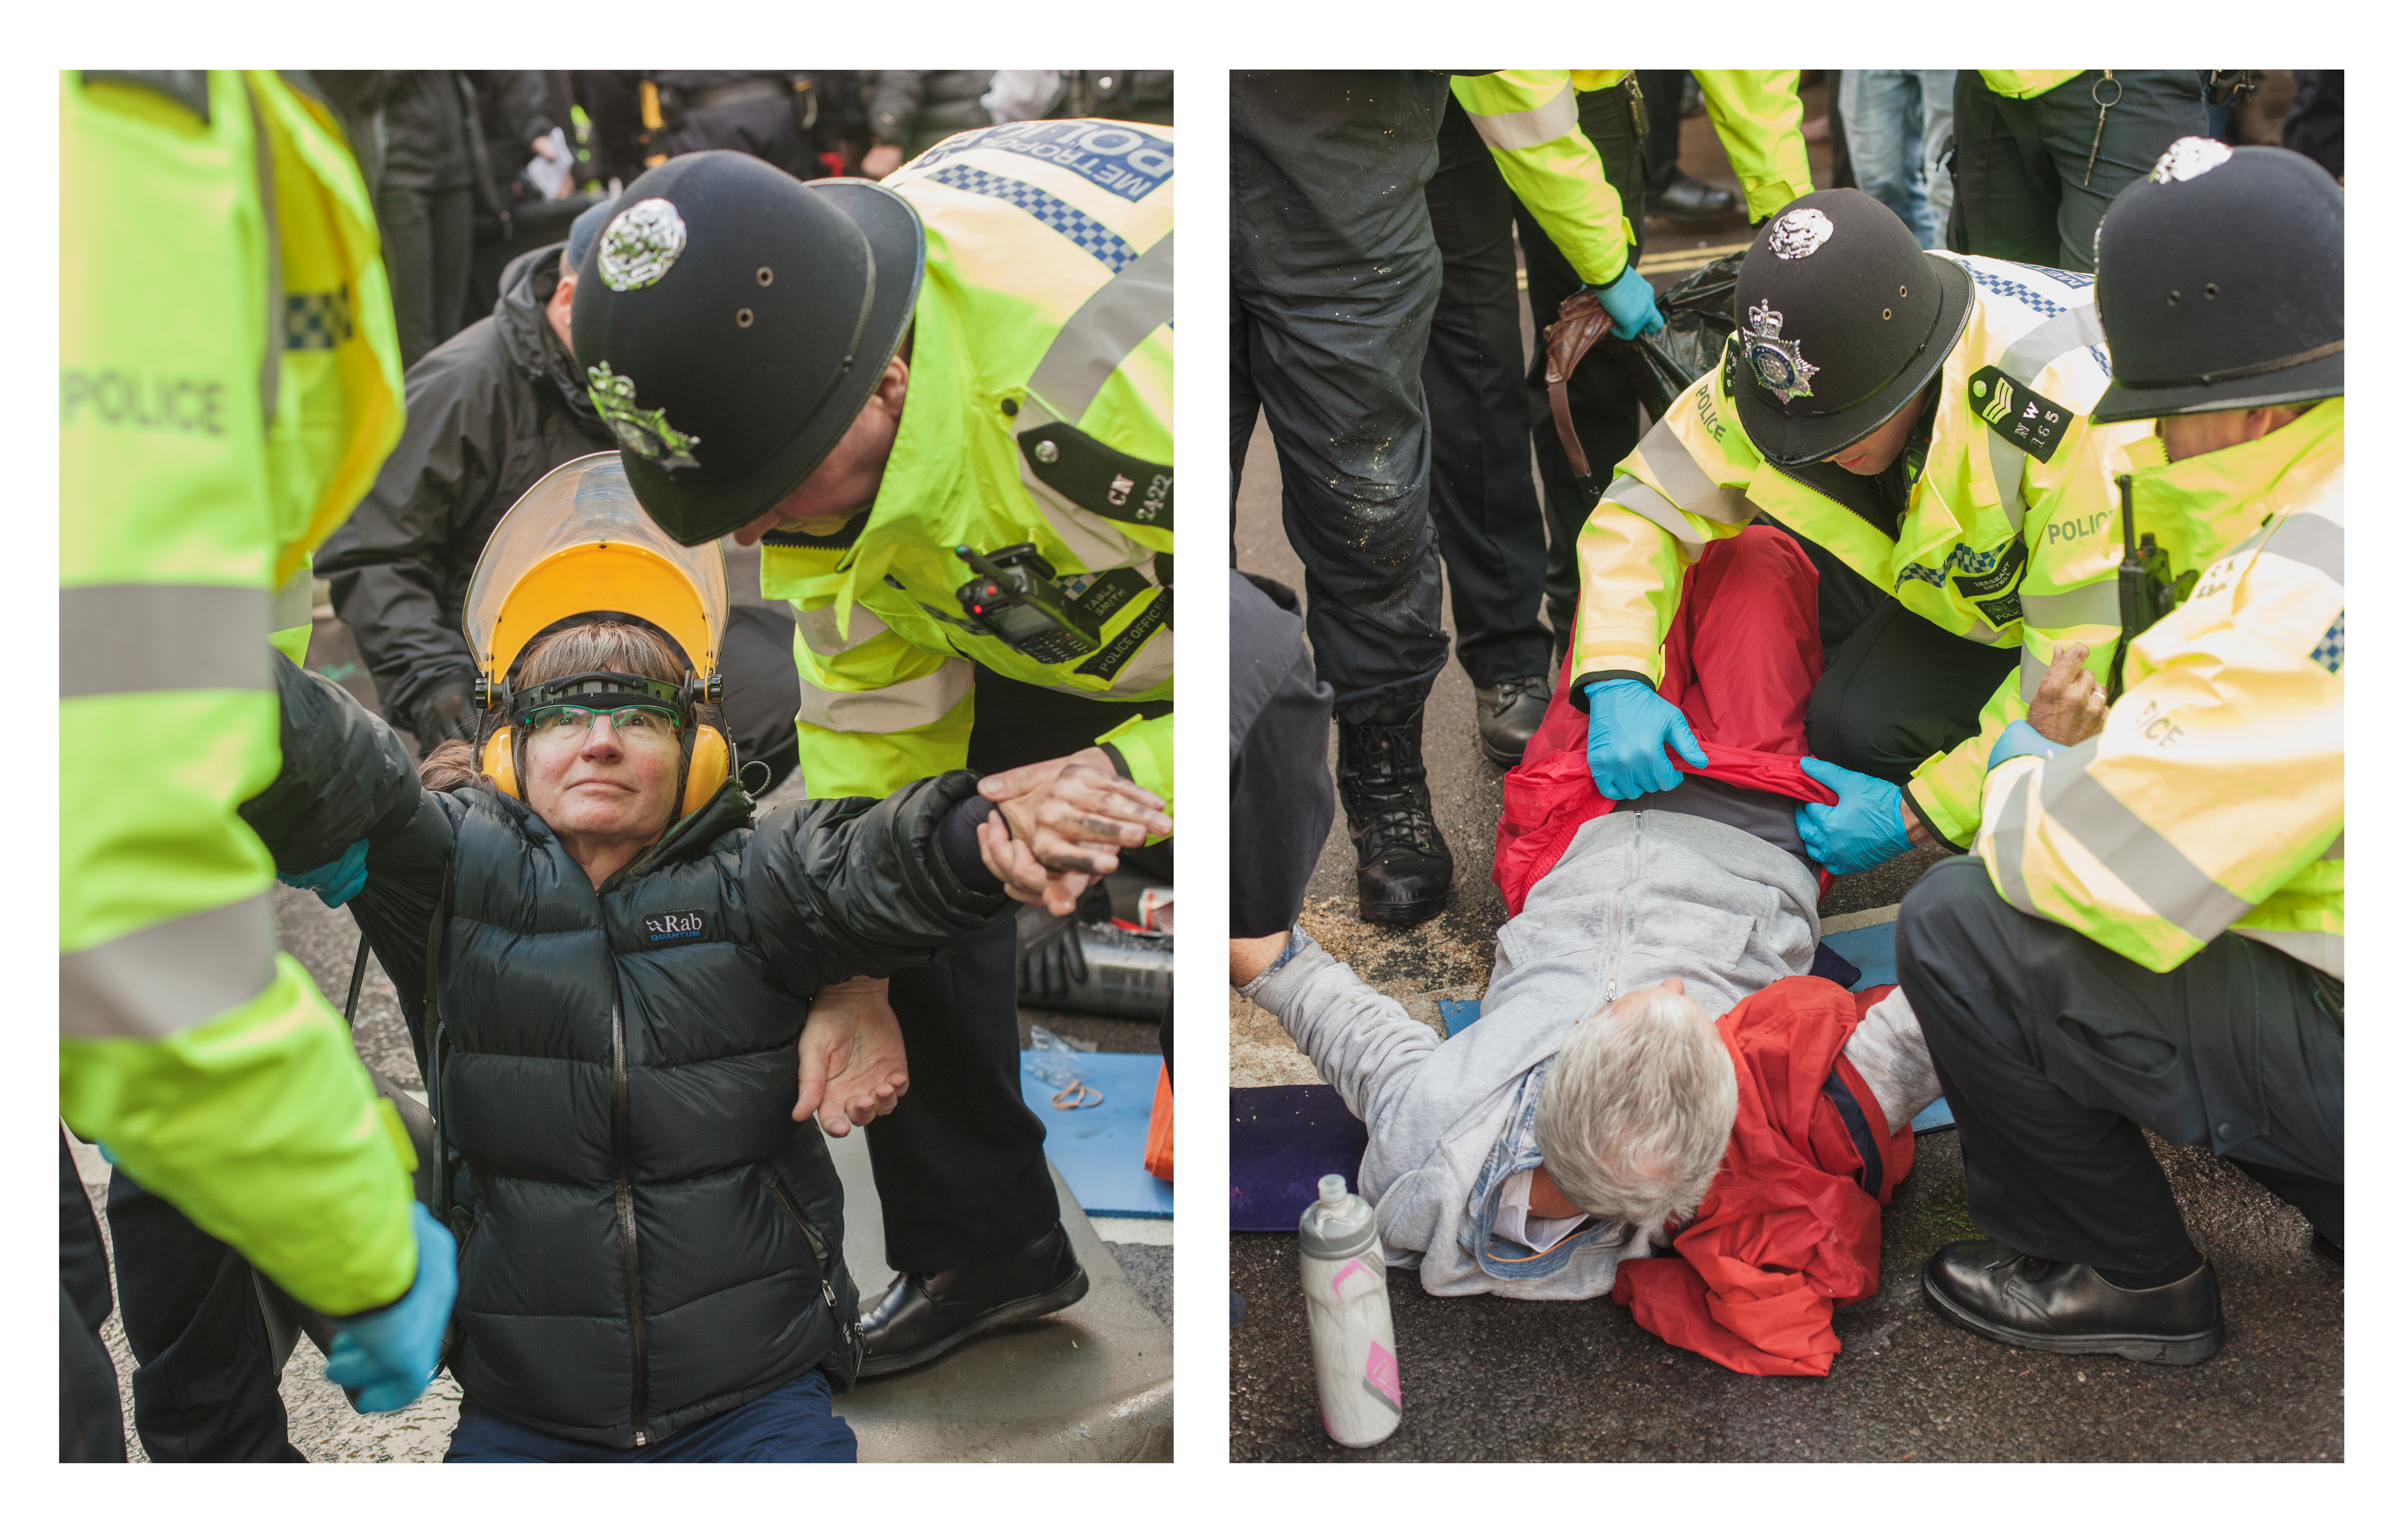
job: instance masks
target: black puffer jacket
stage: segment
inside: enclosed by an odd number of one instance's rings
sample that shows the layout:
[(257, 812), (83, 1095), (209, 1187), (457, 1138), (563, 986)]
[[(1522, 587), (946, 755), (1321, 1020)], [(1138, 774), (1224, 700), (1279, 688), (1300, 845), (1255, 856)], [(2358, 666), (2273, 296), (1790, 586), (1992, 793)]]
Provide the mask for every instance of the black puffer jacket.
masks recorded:
[(507, 267), (496, 309), (419, 360), (405, 376), (405, 432), (361, 504), (315, 555), (315, 572), (330, 577), (336, 612), (354, 633), (387, 716), (413, 729), (417, 704), (446, 681), (470, 681), (475, 666), (459, 622), (473, 569), (496, 523), (525, 490), (560, 463), (616, 445), (542, 310), (556, 290), (561, 244), (521, 255)]
[(449, 1366), (469, 1399), (557, 1436), (622, 1448), (658, 1442), (822, 1366), (842, 1388), (856, 1372), (856, 1290), (842, 1260), (841, 1188), (814, 1122), (793, 1123), (799, 1034), (809, 998), (825, 983), (929, 961), (939, 945), (991, 924), (1007, 902), (972, 854), (973, 778), (962, 771), (914, 784), (889, 798), (790, 804), (752, 825), (747, 802), (731, 785), (597, 891), (536, 813), (490, 790), (420, 791), (396, 737), (337, 687), (281, 661), (284, 770), (244, 811), (287, 871), (323, 864), (361, 835), (369, 839), (367, 888), (350, 904), (403, 997), (453, 1162), (460, 1245), (459, 1339)]

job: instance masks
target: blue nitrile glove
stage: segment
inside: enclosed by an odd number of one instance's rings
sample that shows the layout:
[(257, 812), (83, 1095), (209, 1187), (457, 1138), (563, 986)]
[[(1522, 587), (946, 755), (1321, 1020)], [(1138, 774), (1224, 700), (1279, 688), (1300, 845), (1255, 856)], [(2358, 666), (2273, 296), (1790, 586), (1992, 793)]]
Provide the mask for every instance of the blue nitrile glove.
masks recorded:
[(1838, 877), (1880, 865), (1911, 848), (1903, 816), (1902, 790), (1890, 783), (1813, 757), (1803, 757), (1801, 764), (1809, 775), (1841, 795), (1836, 805), (1802, 803), (1796, 817), (1801, 840), (1809, 855)]
[(411, 1205), (419, 1258), (416, 1278), (405, 1295), (390, 1305), (339, 1321), (324, 1376), (353, 1393), (353, 1407), (361, 1413), (396, 1411), (418, 1399), (432, 1379), (457, 1289), (456, 1242), (450, 1231), (419, 1203)]
[(1587, 764), (1600, 794), (1620, 801), (1678, 786), (1684, 775), (1669, 761), (1664, 748), (1671, 742), (1690, 765), (1709, 765), (1681, 711), (1643, 683), (1629, 678), (1612, 678), (1588, 684)]
[(2042, 735), (2027, 720), (2015, 720), (2006, 726), (1990, 751), (1987, 760), (1987, 772), (2006, 760), (2023, 755), (2038, 755), (2048, 760), (2066, 748)]
[(336, 861), (308, 871), (290, 874), (278, 873), (277, 880), (287, 886), (312, 891), (328, 907), (337, 909), (360, 892), (368, 879), (365, 864), (368, 842), (363, 839), (351, 843)]
[(1611, 317), (1617, 334), (1627, 340), (1663, 329), (1664, 317), (1657, 305), (1653, 286), (1629, 263), (1619, 277), (1608, 285), (1595, 287), (1594, 294)]

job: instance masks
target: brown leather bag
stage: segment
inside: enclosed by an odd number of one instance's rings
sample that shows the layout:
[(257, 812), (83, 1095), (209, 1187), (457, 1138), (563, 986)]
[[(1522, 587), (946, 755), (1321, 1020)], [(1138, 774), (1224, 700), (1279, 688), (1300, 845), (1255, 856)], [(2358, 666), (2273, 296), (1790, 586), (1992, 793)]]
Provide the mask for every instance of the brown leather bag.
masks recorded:
[(1593, 292), (1587, 289), (1572, 295), (1561, 304), (1558, 319), (1542, 331), (1546, 354), (1545, 378), (1554, 423), (1577, 485), (1591, 503), (1596, 503), (1604, 487), (1596, 481), (1586, 454), (1572, 424), (1565, 383), (1588, 351), (1612, 331), (1613, 321)]

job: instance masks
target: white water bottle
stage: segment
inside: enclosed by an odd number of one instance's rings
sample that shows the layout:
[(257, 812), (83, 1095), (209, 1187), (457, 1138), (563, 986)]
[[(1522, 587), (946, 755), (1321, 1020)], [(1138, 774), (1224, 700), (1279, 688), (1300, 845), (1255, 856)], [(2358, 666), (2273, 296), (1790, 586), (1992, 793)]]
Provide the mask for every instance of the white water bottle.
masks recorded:
[(1367, 1447), (1389, 1438), (1400, 1422), (1402, 1405), (1386, 1274), (1371, 1204), (1346, 1190), (1345, 1178), (1337, 1174), (1320, 1178), (1318, 1200), (1304, 1211), (1299, 1224), (1302, 1290), (1306, 1300), (1322, 1420), (1329, 1437), (1345, 1447)]

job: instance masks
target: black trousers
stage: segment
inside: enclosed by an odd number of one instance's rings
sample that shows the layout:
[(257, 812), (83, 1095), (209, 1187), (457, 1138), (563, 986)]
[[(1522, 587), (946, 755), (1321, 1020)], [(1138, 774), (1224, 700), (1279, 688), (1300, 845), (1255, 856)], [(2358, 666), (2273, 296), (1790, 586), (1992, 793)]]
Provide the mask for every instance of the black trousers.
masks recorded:
[(1888, 596), (1831, 656), (1810, 702), (1807, 727), (1811, 751), (1822, 759), (1896, 783), (1905, 783), (1918, 765), (1935, 752), (1947, 750), (1977, 733), (1980, 710), (2003, 679), (2017, 671), (2019, 651), (1976, 643), (1941, 629)]
[(2080, 272), (2095, 270), (2095, 234), (2107, 206), (2122, 190), (2147, 173), (2176, 138), (2208, 133), (2203, 70), (2117, 70), (2109, 81), (2092, 69), (2033, 98), (2013, 99), (1994, 94), (1976, 69), (1959, 69), (1954, 88), (1954, 185), (1949, 242), (1952, 250)]
[[(1583, 280), (1520, 202), (1514, 204), (1516, 230), (1523, 252), (1537, 343), (1524, 383), (1548, 531), (1548, 548), (1542, 581), (1556, 654), (1561, 658), (1578, 606), (1580, 583), (1575, 544), (1593, 505), (1576, 487), (1548, 404), (1545, 357), (1537, 337)], [(1640, 405), (1628, 366), (1602, 348), (1584, 357), (1566, 386), (1571, 420), (1595, 476), (1604, 484), (1640, 440)], [(1622, 82), (1604, 90), (1578, 94), (1579, 123), (1601, 157), (1605, 174), (1618, 193), (1631, 242), (1628, 262), (1639, 262), (1647, 172), (1631, 89)], [(1662, 112), (1672, 124), (1676, 102), (1650, 98), (1647, 104), (1654, 125)]]
[[(888, 991), (907, 1049), (911, 1087), (892, 1113), (867, 1125), (867, 1139), (883, 1216), (887, 1264), (898, 1272), (940, 1272), (1007, 1253), (1033, 1240), (1058, 1220), (1060, 1210), (1043, 1154), (1044, 1124), (1021, 1099), (1016, 1000), (1016, 926), (1013, 911), (974, 936), (953, 944), (933, 967), (900, 971)], [(1160, 714), (1166, 705), (1092, 702), (1022, 684), (978, 667), (976, 674), (976, 724), (969, 746), (969, 766), (982, 774), (1070, 754), (1127, 717)], [(1143, 866), (1172, 878), (1169, 843), (1146, 849)]]
[(1425, 71), (1236, 71), (1230, 93), (1232, 218), (1230, 434), (1232, 482), (1236, 490), (1251, 434), (1263, 407), (1281, 464), (1284, 529), (1306, 570), (1307, 626), (1320, 677), (1333, 687), (1335, 716), (1347, 720), (1422, 703), (1449, 654), (1440, 614), (1442, 582), (1430, 505), (1431, 448), (1421, 371), (1441, 281), (1441, 264), (1423, 193), (1438, 164), (1436, 137), (1448, 93), (1445, 78)]
[(387, 185), (379, 192), (376, 205), (404, 369), (462, 329), (473, 254), (474, 194), (469, 187), (432, 190)]
[(272, 1344), (250, 1264), (230, 1247), (203, 1232), (172, 1204), (143, 1188), (119, 1168), (112, 1173), (108, 1209), (124, 1326), (138, 1367), (132, 1379), (137, 1434), (153, 1462), (306, 1462), (288, 1440), (279, 1386), (283, 1359)]
[(2001, 899), (1983, 862), (1962, 858), (1939, 864), (1903, 900), (1895, 944), (1900, 982), (1920, 1020), (1961, 1135), (1970, 1213), (1989, 1234), (2029, 1254), (2130, 1272), (2160, 1271), (2192, 1248), (2169, 1186), (2139, 1130), (2227, 1156), (2301, 1209), (2332, 1242), (2342, 1243), (2344, 1037), (2339, 987), (2284, 953), (2228, 932), (2167, 974), (2155, 974), (2066, 927), (2019, 912)]
[(107, 1258), (98, 1224), (62, 1127), (60, 1203), (60, 1462), (123, 1462), (126, 1455), (116, 1372), (99, 1332), (113, 1306)]
[(1467, 112), (1452, 110), (1439, 131), (1440, 168), (1426, 187), (1425, 201), (1441, 258), (1441, 286), (1421, 374), (1432, 433), (1432, 509), (1447, 576), (1458, 660), (1476, 686), (1545, 673), (1552, 645), (1540, 620), (1545, 552), (1544, 522), (1533, 484), (1527, 405), (1521, 378), (1524, 354), (1512, 230), (1514, 199)]

